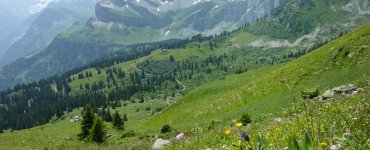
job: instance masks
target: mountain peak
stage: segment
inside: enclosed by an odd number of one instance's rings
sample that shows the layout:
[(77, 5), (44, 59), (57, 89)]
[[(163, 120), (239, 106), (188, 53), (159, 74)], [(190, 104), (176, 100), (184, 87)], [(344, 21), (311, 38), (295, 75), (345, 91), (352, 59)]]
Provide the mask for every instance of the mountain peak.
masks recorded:
[(35, 14), (42, 11), (44, 9), (51, 3), (55, 0), (41, 0), (36, 4), (34, 5), (29, 8), (29, 13), (31, 14)]

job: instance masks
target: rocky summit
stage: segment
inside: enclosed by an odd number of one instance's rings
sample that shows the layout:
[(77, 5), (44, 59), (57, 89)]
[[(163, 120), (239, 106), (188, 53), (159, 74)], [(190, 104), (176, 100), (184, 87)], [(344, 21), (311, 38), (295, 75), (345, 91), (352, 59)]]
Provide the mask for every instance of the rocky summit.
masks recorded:
[(140, 0), (106, 0), (99, 2), (96, 6), (96, 15), (90, 20), (89, 24), (94, 27), (101, 27), (112, 28), (112, 26), (116, 24), (120, 29), (139, 28), (152, 28), (157, 31), (156, 35), (162, 39), (176, 38), (183, 37), (188, 37), (198, 33), (202, 33), (208, 35), (216, 34), (226, 30), (231, 30), (248, 23), (254, 22), (259, 19), (270, 14), (273, 9), (279, 6), (280, 0), (252, 0), (248, 1), (240, 0), (220, 0), (216, 1), (202, 0)]

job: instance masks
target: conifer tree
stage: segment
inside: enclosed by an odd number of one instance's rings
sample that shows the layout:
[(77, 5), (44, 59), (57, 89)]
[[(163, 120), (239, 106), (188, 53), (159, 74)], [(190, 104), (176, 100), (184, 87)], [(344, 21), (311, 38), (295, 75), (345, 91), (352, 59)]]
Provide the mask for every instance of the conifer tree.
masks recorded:
[(126, 114), (125, 115), (124, 113), (123, 118), (124, 121), (128, 121), (128, 118)]
[(112, 124), (115, 128), (119, 130), (123, 130), (124, 129), (123, 125), (124, 127), (124, 122), (120, 115), (119, 114), (117, 110), (113, 115), (113, 119)]
[(94, 115), (92, 111), (91, 107), (88, 103), (88, 106), (87, 104), (83, 110), (83, 119), (81, 123), (81, 130), (82, 130), (80, 134), (78, 135), (80, 139), (81, 140), (86, 138), (87, 137), (88, 137), (90, 129), (92, 128), (94, 121)]
[(93, 125), (92, 129), (90, 130), (90, 134), (91, 138), (94, 142), (99, 143), (99, 144), (104, 142), (105, 140), (106, 134), (105, 125), (104, 127), (103, 123), (100, 118), (96, 118)]
[(0, 133), (3, 133), (3, 124), (4, 120), (0, 114)]
[(106, 116), (105, 120), (108, 122), (111, 122), (112, 121), (112, 117), (109, 107), (106, 114)]
[(106, 120), (107, 122), (106, 118), (107, 114), (106, 116), (106, 111), (104, 110), (106, 110), (105, 106), (103, 106), (101, 112), (101, 116), (105, 122)]
[(174, 62), (175, 60), (174, 56), (172, 55), (170, 55), (170, 62)]

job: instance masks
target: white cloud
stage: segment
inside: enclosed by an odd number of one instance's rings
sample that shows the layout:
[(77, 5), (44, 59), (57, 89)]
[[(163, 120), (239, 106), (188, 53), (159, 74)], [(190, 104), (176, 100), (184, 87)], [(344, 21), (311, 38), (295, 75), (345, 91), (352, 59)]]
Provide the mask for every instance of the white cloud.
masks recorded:
[(49, 5), (50, 3), (54, 1), (55, 0), (40, 0), (39, 3), (36, 4), (30, 7), (29, 12), (29, 13), (33, 14), (37, 13), (41, 11)]

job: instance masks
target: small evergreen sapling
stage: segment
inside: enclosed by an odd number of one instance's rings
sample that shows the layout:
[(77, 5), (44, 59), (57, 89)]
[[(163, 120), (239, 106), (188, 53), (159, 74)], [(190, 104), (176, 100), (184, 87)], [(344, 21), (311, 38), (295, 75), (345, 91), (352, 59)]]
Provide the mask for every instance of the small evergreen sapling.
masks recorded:
[(128, 121), (128, 118), (126, 114), (124, 114), (123, 117), (123, 119), (125, 122)]
[(168, 125), (164, 125), (161, 130), (162, 135), (163, 134), (166, 133), (171, 132), (171, 127)]
[(105, 141), (106, 133), (105, 127), (101, 119), (100, 118), (96, 118), (93, 125), (92, 129), (90, 130), (90, 134), (91, 138), (94, 142), (99, 143), (99, 144), (104, 142)]
[(246, 125), (252, 122), (250, 115), (247, 113), (243, 113), (239, 121), (244, 125), (242, 126), (248, 126)]
[(123, 130), (124, 128), (124, 122), (120, 115), (119, 114), (117, 110), (113, 115), (113, 119), (112, 124), (117, 130)]

